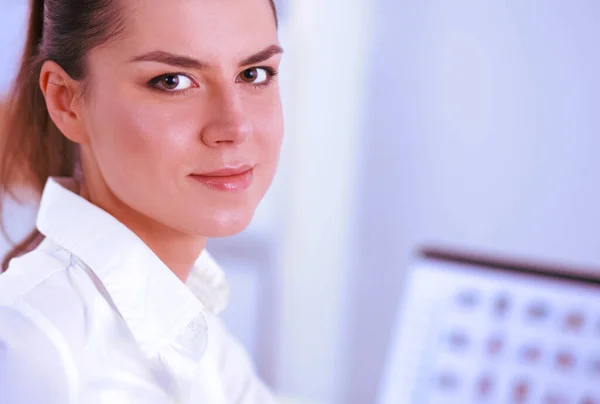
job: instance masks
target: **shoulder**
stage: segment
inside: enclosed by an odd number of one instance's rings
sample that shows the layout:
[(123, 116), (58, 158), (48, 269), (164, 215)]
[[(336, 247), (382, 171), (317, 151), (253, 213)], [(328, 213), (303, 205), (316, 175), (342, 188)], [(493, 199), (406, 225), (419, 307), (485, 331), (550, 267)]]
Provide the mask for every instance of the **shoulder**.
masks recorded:
[(34, 293), (40, 292), (61, 280), (66, 280), (66, 273), (71, 264), (70, 254), (66, 251), (52, 244), (51, 242), (44, 240), (41, 245), (34, 250), (22, 256), (12, 260), (7, 271), (0, 275), (0, 305), (5, 306), (12, 306), (16, 302)]
[[(37, 248), (24, 256), (12, 260), (8, 270), (0, 276), (0, 306), (22, 314), (48, 335), (54, 335), (57, 341), (61, 340), (73, 351), (77, 351), (85, 345), (86, 329), (86, 317), (89, 313), (90, 302), (97, 297), (98, 292), (86, 270), (69, 252), (46, 240)], [(4, 324), (10, 323), (11, 318), (4, 317)]]
[[(37, 326), (29, 311), (20, 307), (8, 307), (0, 306), (0, 403), (39, 403), (43, 402), (60, 403), (70, 403), (70, 388), (66, 371), (68, 367), (64, 366), (64, 360), (55, 342)], [(47, 400), (52, 397), (51, 401)]]
[(0, 403), (71, 403), (77, 371), (73, 353), (83, 341), (85, 308), (73, 284), (73, 279), (81, 269), (76, 269), (72, 263), (71, 254), (46, 240), (38, 248), (23, 256), (12, 260), (8, 270), (0, 276)]

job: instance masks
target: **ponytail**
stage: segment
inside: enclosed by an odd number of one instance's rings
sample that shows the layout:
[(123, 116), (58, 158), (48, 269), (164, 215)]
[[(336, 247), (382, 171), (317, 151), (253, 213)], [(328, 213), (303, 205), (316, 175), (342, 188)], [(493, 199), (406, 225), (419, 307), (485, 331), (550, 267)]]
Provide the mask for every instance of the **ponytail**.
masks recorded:
[[(38, 81), (43, 60), (38, 56), (43, 39), (44, 21), (44, 0), (32, 0), (28, 32), (25, 47), (17, 77), (7, 100), (0, 135), (0, 226), (5, 237), (11, 242), (6, 230), (6, 224), (4, 220), (3, 199), (9, 196), (17, 200), (16, 191), (24, 187), (40, 196), (47, 179), (51, 176), (70, 176), (74, 173), (75, 159), (75, 145), (62, 135), (50, 118)], [(13, 246), (2, 261), (1, 271), (6, 270), (11, 259), (27, 252), (36, 247), (43, 237), (37, 230), (33, 230), (25, 239)]]

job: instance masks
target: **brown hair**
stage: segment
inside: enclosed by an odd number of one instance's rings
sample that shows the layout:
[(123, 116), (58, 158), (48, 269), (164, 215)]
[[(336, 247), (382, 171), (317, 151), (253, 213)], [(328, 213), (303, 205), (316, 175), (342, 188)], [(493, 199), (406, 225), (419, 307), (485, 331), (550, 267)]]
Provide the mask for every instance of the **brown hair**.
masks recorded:
[[(7, 195), (16, 198), (15, 191), (24, 186), (40, 195), (48, 178), (53, 176), (73, 177), (78, 160), (76, 146), (61, 133), (50, 118), (39, 84), (39, 77), (44, 61), (52, 60), (61, 66), (73, 80), (86, 80), (86, 55), (94, 48), (118, 37), (123, 27), (118, 0), (31, 0), (30, 20), (25, 47), (18, 73), (4, 112), (0, 117), (0, 230), (8, 238), (3, 219), (2, 196)], [(35, 229), (26, 238), (12, 248), (3, 259), (0, 272), (7, 269), (10, 260), (35, 248), (44, 237)], [(269, 0), (274, 14), (277, 25), (277, 14), (274, 0)]]
[[(2, 131), (0, 150), (0, 192), (14, 197), (17, 187), (24, 186), (40, 194), (49, 176), (73, 176), (76, 164), (76, 146), (61, 134), (50, 118), (38, 81), (42, 65), (47, 60), (55, 60), (74, 80), (83, 80), (86, 74), (85, 57), (91, 49), (117, 36), (122, 28), (118, 9), (112, 0), (32, 0), (28, 33), (19, 71), (8, 101)], [(7, 254), (2, 263), (2, 270), (6, 270), (10, 259), (32, 250), (43, 237), (35, 230)], [(6, 236), (5, 225), (1, 221), (3, 231)]]

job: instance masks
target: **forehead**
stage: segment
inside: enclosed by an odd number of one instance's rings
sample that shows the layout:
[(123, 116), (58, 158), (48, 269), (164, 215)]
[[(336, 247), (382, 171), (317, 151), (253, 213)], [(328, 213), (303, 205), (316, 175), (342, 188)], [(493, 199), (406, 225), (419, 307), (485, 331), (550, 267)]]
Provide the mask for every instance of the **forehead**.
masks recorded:
[(123, 45), (132, 53), (138, 53), (157, 50), (198, 57), (210, 61), (211, 57), (217, 58), (222, 57), (243, 58), (270, 45), (277, 43), (277, 28), (270, 0), (122, 0), (124, 4), (123, 15), (125, 28)]

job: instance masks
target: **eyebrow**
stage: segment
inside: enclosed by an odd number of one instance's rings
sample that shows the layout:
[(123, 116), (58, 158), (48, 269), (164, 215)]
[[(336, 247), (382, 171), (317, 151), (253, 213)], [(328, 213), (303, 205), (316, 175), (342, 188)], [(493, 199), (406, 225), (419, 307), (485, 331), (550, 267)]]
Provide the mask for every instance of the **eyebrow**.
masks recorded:
[[(202, 70), (207, 69), (211, 66), (207, 63), (190, 57), (178, 55), (163, 51), (153, 51), (134, 57), (130, 62), (138, 62), (142, 61), (149, 62), (155, 62), (188, 69), (193, 69)], [(240, 61), (239, 66), (242, 67), (263, 62), (278, 54), (283, 53), (283, 49), (277, 45), (271, 45), (263, 50)]]
[(182, 56), (163, 51), (153, 51), (137, 56), (132, 59), (131, 62), (155, 62), (169, 65), (183, 68), (196, 69), (200, 70), (209, 68), (208, 64), (190, 57)]
[(241, 67), (260, 63), (265, 61), (276, 55), (283, 53), (283, 49), (279, 46), (275, 45), (271, 45), (265, 49), (249, 57), (242, 60), (239, 65)]

